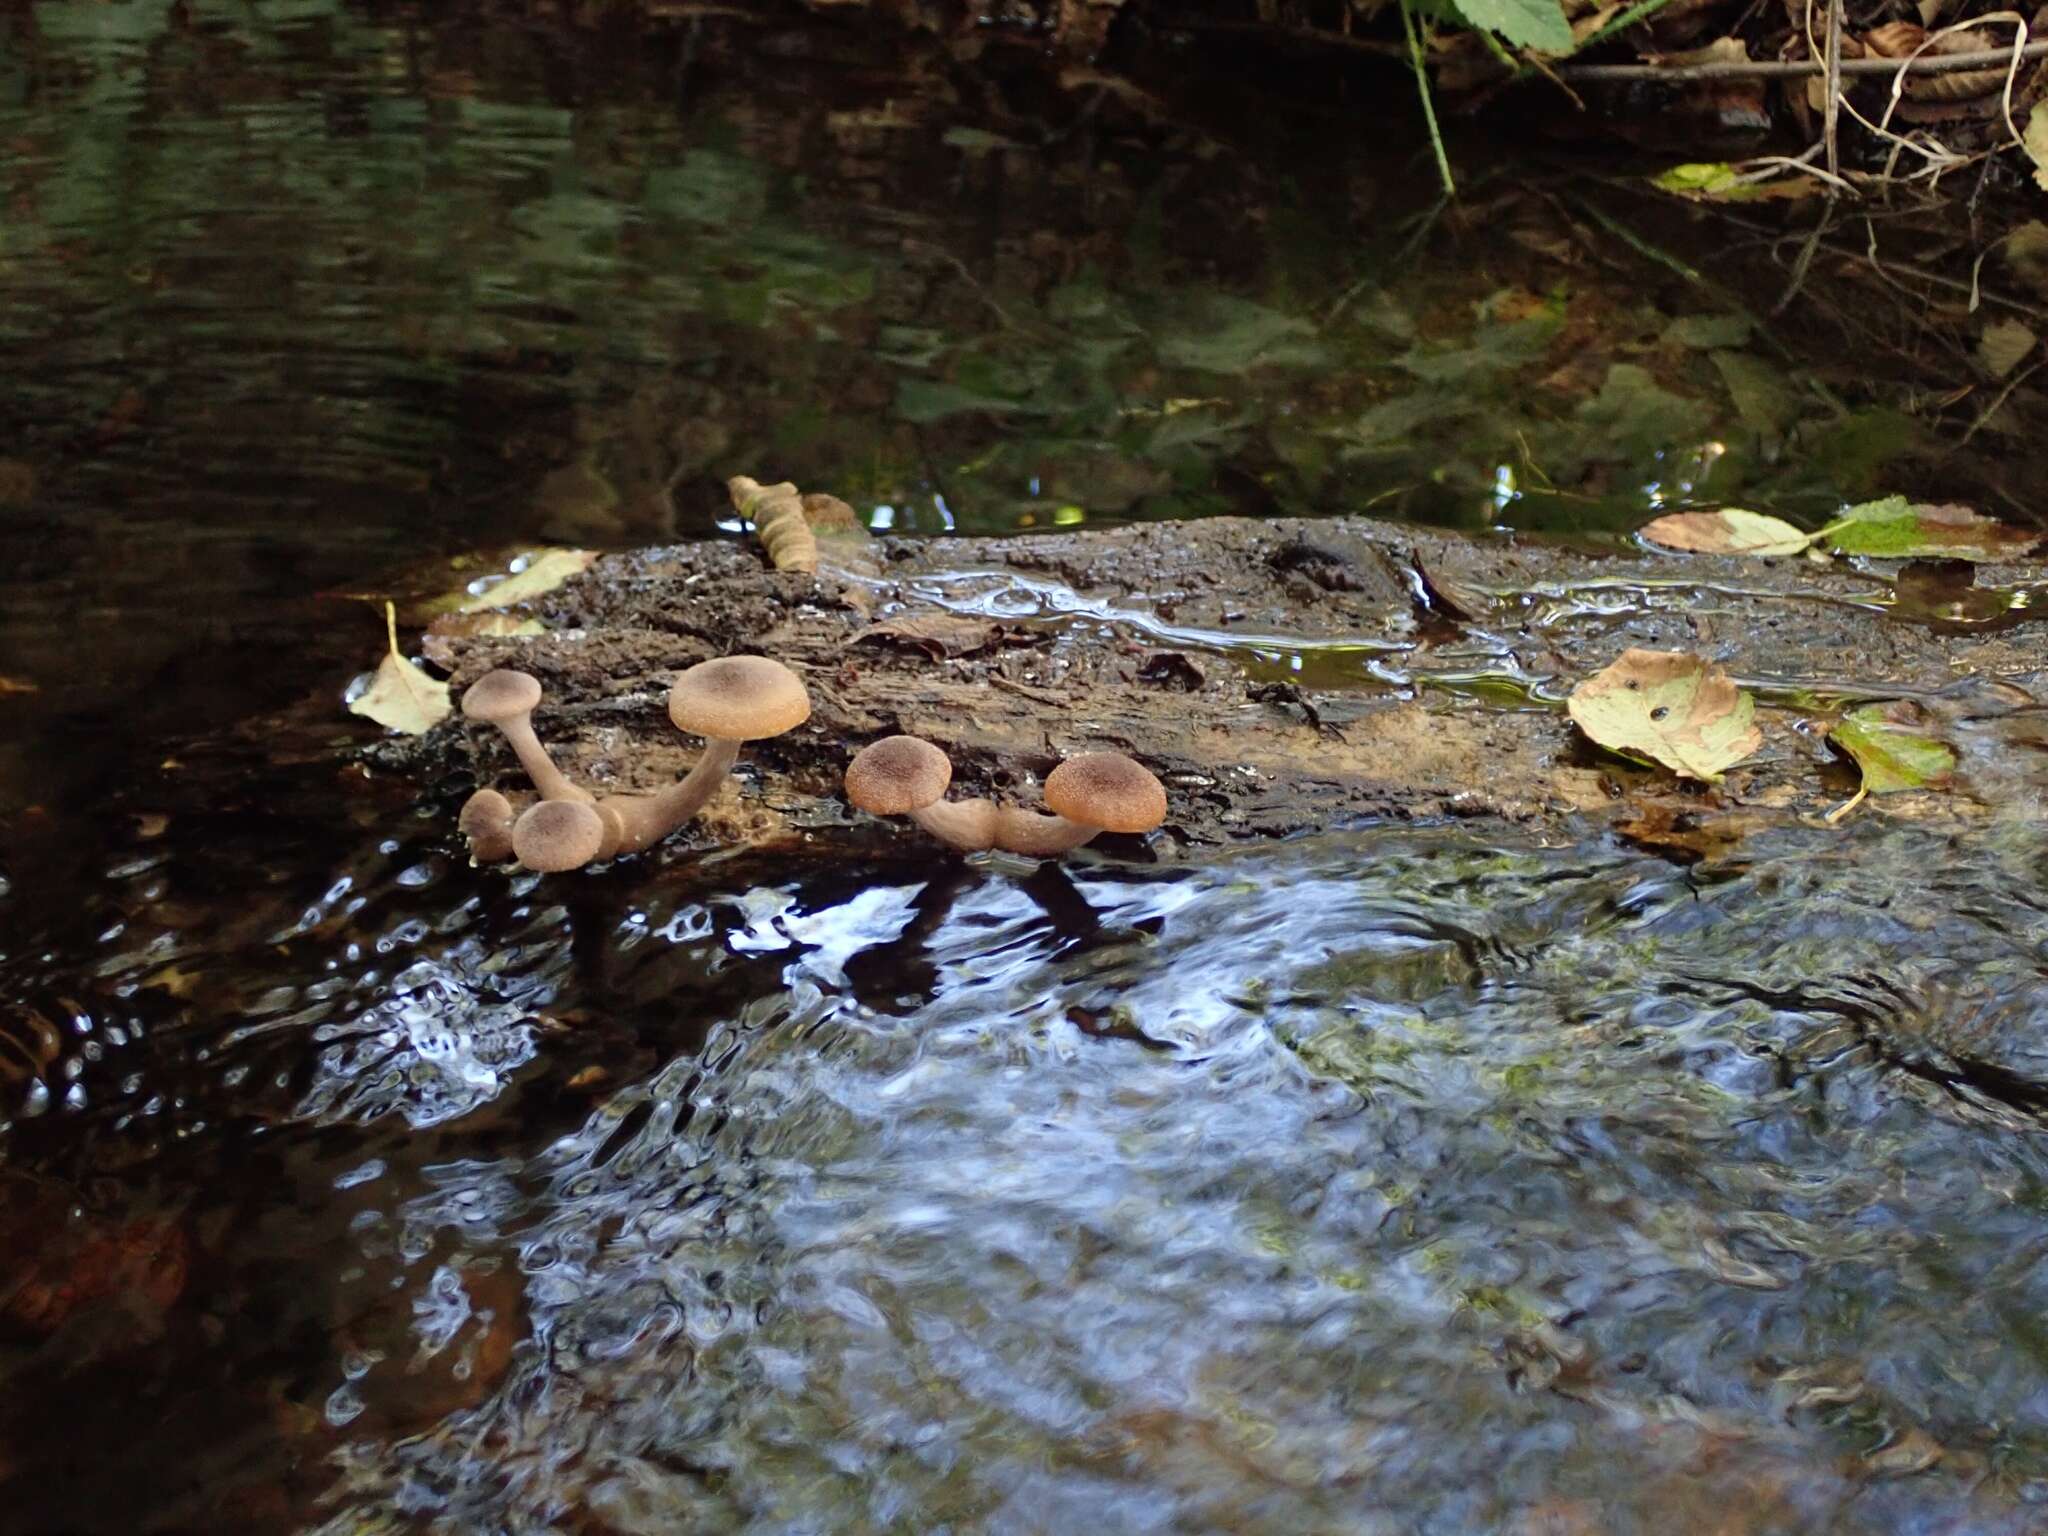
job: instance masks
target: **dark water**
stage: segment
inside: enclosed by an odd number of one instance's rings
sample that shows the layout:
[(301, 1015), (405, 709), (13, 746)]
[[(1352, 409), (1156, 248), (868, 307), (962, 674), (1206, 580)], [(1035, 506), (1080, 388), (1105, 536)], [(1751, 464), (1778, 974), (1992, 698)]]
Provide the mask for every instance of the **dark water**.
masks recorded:
[(300, 1), (231, 7), (137, 1), (0, 14), (0, 679), (0, 1229), (16, 1262), (0, 1289), (0, 1530), (77, 1531), (2027, 1532), (2048, 1529), (2047, 1158), (2048, 911), (2038, 769), (1968, 838), (1871, 817), (1769, 834), (1732, 864), (1692, 872), (1612, 844), (1362, 826), (1177, 864), (945, 865), (820, 837), (799, 857), (661, 858), (566, 881), (471, 869), (437, 793), (351, 768), (341, 686), (379, 644), (372, 593), (464, 550), (550, 537), (614, 546), (716, 530), (721, 474), (766, 468), (843, 491), (875, 524), (939, 535), (1158, 517), (1354, 510), (1602, 537), (1695, 496), (1816, 520), (1849, 494), (1959, 486), (1994, 507), (2032, 472), (2021, 433), (1917, 413), (1942, 375), (1885, 378), (1805, 311), (1768, 321), (1770, 250), (1528, 156), (1432, 223), (1416, 143), (1341, 140), (1270, 81), (1192, 106), (1048, 90), (993, 43), (717, 19), (630, 25)]

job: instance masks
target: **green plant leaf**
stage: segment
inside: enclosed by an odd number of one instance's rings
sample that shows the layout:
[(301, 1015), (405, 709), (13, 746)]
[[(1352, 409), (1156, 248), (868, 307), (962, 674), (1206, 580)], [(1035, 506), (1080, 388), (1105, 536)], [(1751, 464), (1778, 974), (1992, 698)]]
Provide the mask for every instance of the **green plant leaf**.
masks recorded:
[(1455, 9), (1471, 25), (1493, 31), (1512, 44), (1556, 54), (1570, 53), (1574, 42), (1572, 30), (1556, 0), (1455, 0)]
[(1947, 558), (1980, 561), (2018, 558), (2039, 543), (2039, 535), (1986, 518), (1962, 505), (1913, 503), (1900, 495), (1850, 506), (1819, 535), (1837, 552), (1885, 558)]
[(1896, 700), (1863, 706), (1846, 714), (1828, 731), (1829, 740), (1849, 756), (1862, 772), (1864, 791), (1873, 794), (1946, 786), (1958, 759), (1953, 748), (1926, 732), (1927, 712), (1907, 700)]
[(1589, 738), (1607, 749), (1651, 760), (1687, 777), (1713, 781), (1761, 746), (1761, 734), (1754, 721), (1754, 701), (1719, 669), (1690, 654), (1630, 649), (1602, 672), (1580, 684), (1567, 700), (1571, 718)]
[(1726, 508), (1718, 510), (1676, 513), (1657, 518), (1639, 530), (1640, 537), (1659, 547), (1687, 552), (1766, 556), (1798, 554), (1808, 547), (1814, 537), (1780, 519), (1742, 509)]

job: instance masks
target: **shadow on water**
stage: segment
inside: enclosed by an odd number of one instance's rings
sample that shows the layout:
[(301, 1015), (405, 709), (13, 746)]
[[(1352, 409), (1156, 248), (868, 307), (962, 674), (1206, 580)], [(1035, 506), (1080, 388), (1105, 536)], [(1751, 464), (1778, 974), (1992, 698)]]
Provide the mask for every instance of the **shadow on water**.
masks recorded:
[[(25, 1531), (1356, 1531), (2031, 1531), (2048, 1496), (2047, 1163), (2048, 923), (2039, 826), (2001, 820), (1966, 840), (1879, 818), (1780, 831), (1689, 873), (1602, 841), (1549, 845), (1446, 828), (1336, 828), (1183, 866), (1091, 851), (1063, 867), (961, 862), (838, 827), (793, 848), (539, 880), (472, 869), (451, 844), (444, 799), (348, 767), (339, 684), (376, 646), (371, 573), (542, 535), (612, 545), (716, 532), (719, 475), (768, 467), (844, 491), (875, 526), (935, 535), (1237, 512), (1381, 511), (1611, 540), (1651, 508), (1731, 498), (1813, 521), (1884, 474), (1959, 476), (1994, 502), (2029, 459), (1944, 460), (1858, 357), (1792, 368), (1738, 279), (1586, 239), (1597, 182), (1475, 200), (1501, 239), (1409, 221), (1427, 164), (1329, 145), (1283, 113), (1229, 142), (1198, 111), (1050, 98), (1029, 73), (972, 72), (936, 41), (758, 20), (583, 29), (306, 0), (250, 7), (137, 0), (0, 13), (0, 340), (33, 363), (0, 383), (0, 1088), (3, 1092), (0, 1528)], [(1903, 602), (1916, 622), (2003, 625), (2017, 602), (1932, 572)]]

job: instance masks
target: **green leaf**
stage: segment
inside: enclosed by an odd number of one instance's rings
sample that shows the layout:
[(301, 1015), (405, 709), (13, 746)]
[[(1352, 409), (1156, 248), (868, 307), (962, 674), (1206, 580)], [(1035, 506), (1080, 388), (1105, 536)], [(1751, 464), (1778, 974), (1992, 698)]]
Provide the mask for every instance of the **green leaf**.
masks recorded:
[(1473, 26), (1493, 31), (1514, 45), (1533, 48), (1553, 54), (1569, 53), (1574, 45), (1572, 30), (1556, 0), (1455, 0), (1455, 9)]
[(1720, 670), (1694, 655), (1630, 649), (1604, 671), (1580, 684), (1567, 700), (1571, 718), (1590, 739), (1610, 750), (1649, 759), (1685, 776), (1712, 781), (1760, 747), (1762, 735), (1754, 722), (1754, 701)]
[(1742, 509), (1726, 508), (1718, 510), (1676, 513), (1657, 518), (1640, 530), (1640, 537), (1660, 547), (1687, 552), (1765, 556), (1799, 554), (1815, 537), (1780, 519)]
[(1711, 314), (1682, 317), (1672, 322), (1663, 334), (1665, 339), (1682, 346), (1697, 349), (1712, 349), (1742, 346), (1750, 339), (1752, 322), (1743, 315)]
[(1988, 519), (1962, 505), (1910, 503), (1904, 496), (1896, 495), (1848, 507), (1820, 536), (1837, 552), (1884, 558), (1947, 558), (1986, 561), (2020, 557), (2039, 543), (2039, 535)]
[(1159, 338), (1156, 349), (1161, 362), (1215, 373), (1240, 374), (1260, 366), (1319, 367), (1330, 361), (1327, 350), (1317, 338), (1316, 328), (1307, 321), (1246, 300), (1216, 293), (1199, 305), (1188, 330)]
[(1802, 400), (1777, 369), (1745, 351), (1717, 350), (1710, 352), (1710, 360), (1720, 374), (1742, 423), (1766, 439), (1778, 439), (1799, 417)]
[(1954, 749), (1926, 732), (1926, 712), (1909, 701), (1898, 700), (1868, 705), (1848, 713), (1829, 730), (1829, 739), (1855, 762), (1862, 773), (1864, 791), (1873, 794), (1946, 786), (1958, 759)]

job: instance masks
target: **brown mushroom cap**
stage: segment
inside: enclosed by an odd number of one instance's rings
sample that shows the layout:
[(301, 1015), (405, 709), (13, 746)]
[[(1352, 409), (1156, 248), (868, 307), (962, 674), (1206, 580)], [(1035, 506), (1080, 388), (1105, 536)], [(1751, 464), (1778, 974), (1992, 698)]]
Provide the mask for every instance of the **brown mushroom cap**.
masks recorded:
[(487, 788), (476, 790), (463, 805), (458, 815), (458, 828), (468, 841), (476, 858), (483, 862), (497, 862), (512, 855), (511, 832), (516, 818), (512, 803), (499, 792)]
[(570, 871), (594, 860), (605, 840), (605, 824), (592, 805), (576, 801), (542, 800), (520, 815), (513, 828), (513, 850), (521, 865), (542, 873)]
[(943, 797), (951, 780), (951, 761), (941, 749), (919, 738), (900, 734), (874, 742), (856, 754), (846, 769), (844, 780), (847, 797), (856, 808), (878, 815), (901, 815), (925, 808)]
[(1149, 771), (1122, 753), (1109, 752), (1080, 754), (1061, 763), (1045, 780), (1044, 795), (1048, 808), (1065, 819), (1117, 833), (1142, 833), (1158, 827), (1166, 818), (1167, 803), (1162, 783)]
[(542, 699), (542, 689), (538, 680), (527, 673), (499, 668), (486, 674), (464, 692), (461, 703), (462, 711), (467, 719), (492, 724), (531, 713)]
[(731, 656), (701, 663), (684, 670), (670, 690), (668, 706), (671, 720), (680, 730), (706, 738), (746, 741), (778, 735), (802, 723), (810, 714), (810, 702), (801, 680), (788, 667), (760, 656)]

